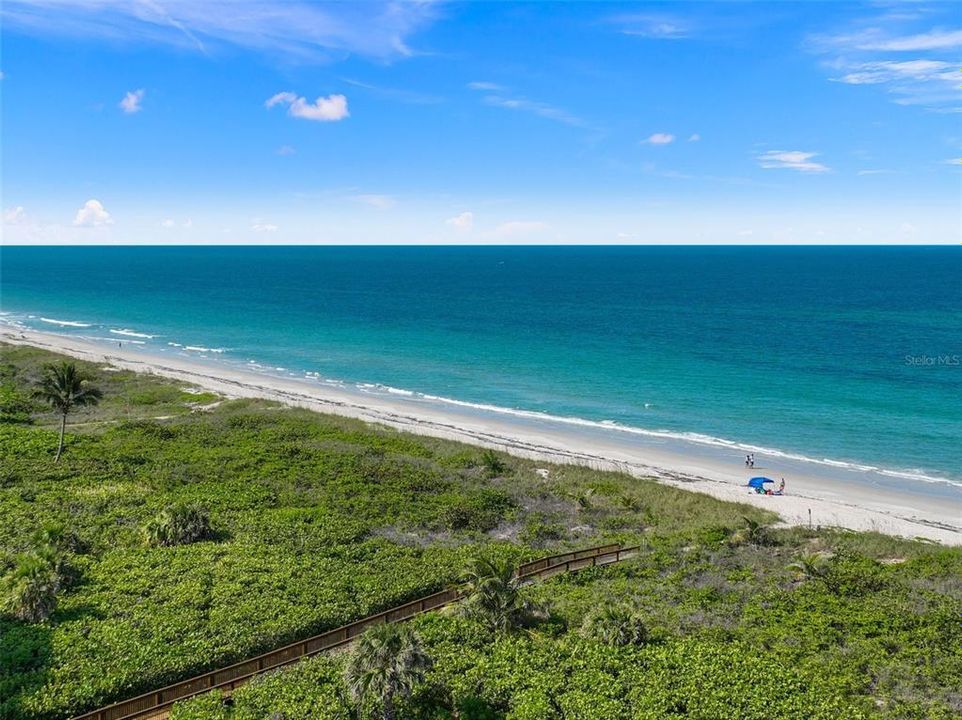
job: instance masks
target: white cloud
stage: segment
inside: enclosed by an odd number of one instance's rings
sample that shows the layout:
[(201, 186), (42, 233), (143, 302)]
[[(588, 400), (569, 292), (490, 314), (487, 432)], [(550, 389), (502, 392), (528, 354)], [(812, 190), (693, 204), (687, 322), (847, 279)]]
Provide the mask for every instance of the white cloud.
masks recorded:
[(546, 223), (541, 221), (509, 221), (499, 225), (495, 229), (495, 235), (504, 237), (522, 235), (540, 232), (547, 230), (550, 226)]
[(232, 46), (303, 62), (329, 62), (357, 54), (384, 60), (414, 55), (407, 39), (430, 24), (439, 13), (432, 2), (398, 2), (394, 0), (374, 0), (352, 3), (318, 3), (307, 0), (242, 0), (100, 0), (3, 0), (4, 27), (39, 36), (61, 36), (102, 39), (139, 45), (146, 43), (171, 45), (210, 54)]
[(828, 166), (812, 161), (811, 158), (816, 157), (819, 153), (798, 151), (771, 150), (760, 155), (756, 158), (762, 168), (771, 169), (791, 169), (808, 173), (819, 173), (829, 171)]
[(694, 133), (689, 136), (688, 141), (689, 142), (697, 142), (701, 140), (701, 136), (697, 133)]
[(27, 216), (23, 206), (18, 206), (7, 209), (3, 212), (3, 223), (7, 225), (19, 225), (24, 224), (27, 220)]
[(184, 229), (189, 229), (193, 227), (193, 222), (191, 218), (188, 218), (183, 224)]
[(327, 97), (320, 96), (312, 103), (292, 92), (286, 91), (275, 94), (265, 102), (265, 107), (271, 108), (279, 104), (288, 104), (288, 114), (293, 117), (317, 121), (339, 121), (349, 116), (346, 96), (339, 94), (333, 94)]
[(113, 224), (113, 219), (110, 214), (98, 200), (94, 199), (89, 199), (77, 212), (72, 225), (82, 227), (96, 227)]
[(169, 218), (162, 221), (161, 224), (162, 227), (167, 229), (172, 228), (175, 226), (175, 221)]
[(675, 139), (674, 135), (667, 133), (654, 133), (646, 139), (642, 141), (642, 144), (646, 144), (663, 145), (672, 143)]
[(862, 176), (876, 175), (883, 174), (890, 174), (894, 171), (885, 169), (865, 169), (857, 171), (857, 175)]
[(386, 210), (392, 208), (397, 204), (397, 200), (393, 197), (389, 195), (379, 194), (360, 194), (353, 197), (357, 200), (380, 210)]
[(133, 91), (128, 91), (118, 105), (124, 113), (131, 114), (136, 113), (142, 110), (141, 102), (145, 96), (145, 89), (138, 89)]
[(282, 156), (289, 156), (295, 154), (296, 152), (295, 148), (289, 145), (282, 145), (276, 150), (276, 154)]
[(262, 223), (258, 222), (251, 225), (251, 230), (256, 231), (254, 232), (272, 233), (276, 232), (279, 228), (277, 225), (269, 223)]
[(473, 213), (469, 211), (465, 211), (453, 217), (449, 218), (444, 222), (449, 225), (455, 227), (457, 230), (467, 232), (473, 228), (474, 217)]

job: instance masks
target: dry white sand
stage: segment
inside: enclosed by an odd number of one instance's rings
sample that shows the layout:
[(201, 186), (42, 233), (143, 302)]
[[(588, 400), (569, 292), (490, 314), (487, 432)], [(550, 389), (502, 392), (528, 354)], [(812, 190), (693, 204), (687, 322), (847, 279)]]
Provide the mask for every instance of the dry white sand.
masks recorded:
[[(264, 398), (321, 412), (346, 416), (407, 431), (495, 448), (519, 456), (552, 462), (579, 464), (657, 478), (664, 483), (727, 500), (746, 503), (776, 511), (787, 524), (834, 526), (857, 530), (871, 530), (898, 536), (923, 538), (947, 544), (962, 545), (962, 504), (908, 492), (886, 491), (835, 481), (813, 474), (791, 473), (787, 496), (765, 496), (748, 493), (744, 466), (645, 446), (629, 438), (599, 437), (576, 427), (555, 427), (467, 413), (454, 408), (397, 397), (369, 396), (303, 380), (282, 378), (197, 361), (177, 355), (152, 355), (133, 346), (117, 348), (55, 334), (0, 327), (0, 341), (39, 347), (83, 359), (188, 382), (231, 398), (250, 397)], [(778, 467), (765, 468), (765, 474), (779, 477)]]

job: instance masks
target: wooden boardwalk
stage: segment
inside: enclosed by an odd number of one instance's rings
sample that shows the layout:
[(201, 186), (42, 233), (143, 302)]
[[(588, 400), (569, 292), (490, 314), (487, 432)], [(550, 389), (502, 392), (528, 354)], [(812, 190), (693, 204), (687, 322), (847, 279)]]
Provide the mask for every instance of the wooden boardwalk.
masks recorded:
[[(404, 621), (455, 602), (462, 597), (458, 588), (451, 588), (367, 617), (355, 622), (232, 665), (205, 673), (165, 687), (78, 716), (73, 720), (165, 720), (175, 702), (214, 690), (219, 690), (227, 694), (259, 674), (289, 665), (322, 652), (346, 645), (372, 625)], [(521, 579), (542, 579), (591, 567), (612, 564), (637, 553), (638, 547), (623, 548), (618, 545), (605, 545), (543, 558), (520, 565), (516, 574)]]

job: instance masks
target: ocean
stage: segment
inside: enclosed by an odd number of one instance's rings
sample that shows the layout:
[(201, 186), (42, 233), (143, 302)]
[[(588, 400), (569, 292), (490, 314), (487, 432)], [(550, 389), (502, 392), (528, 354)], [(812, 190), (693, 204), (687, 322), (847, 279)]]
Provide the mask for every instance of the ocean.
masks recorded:
[(928, 493), (962, 487), (962, 250), (948, 247), (4, 247), (0, 252), (0, 322), (197, 359), (355, 389), (358, 393), (387, 393), (469, 409), (693, 444), (763, 453)]

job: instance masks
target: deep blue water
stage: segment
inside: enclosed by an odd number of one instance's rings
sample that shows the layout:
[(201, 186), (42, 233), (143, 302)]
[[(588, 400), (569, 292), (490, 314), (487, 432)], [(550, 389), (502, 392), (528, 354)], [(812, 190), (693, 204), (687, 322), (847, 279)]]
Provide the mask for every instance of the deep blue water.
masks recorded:
[[(286, 373), (381, 385), (464, 401), (742, 442), (814, 458), (861, 464), (962, 481), (962, 256), (960, 248), (536, 247), (457, 248), (331, 247), (34, 248), (8, 247), (0, 250), (0, 304), (5, 322), (18, 321), (37, 329), (144, 344), (146, 350), (177, 352)], [(89, 327), (55, 325), (40, 318), (81, 323)], [(122, 329), (154, 338), (110, 333)], [(185, 350), (169, 343), (211, 350)]]

